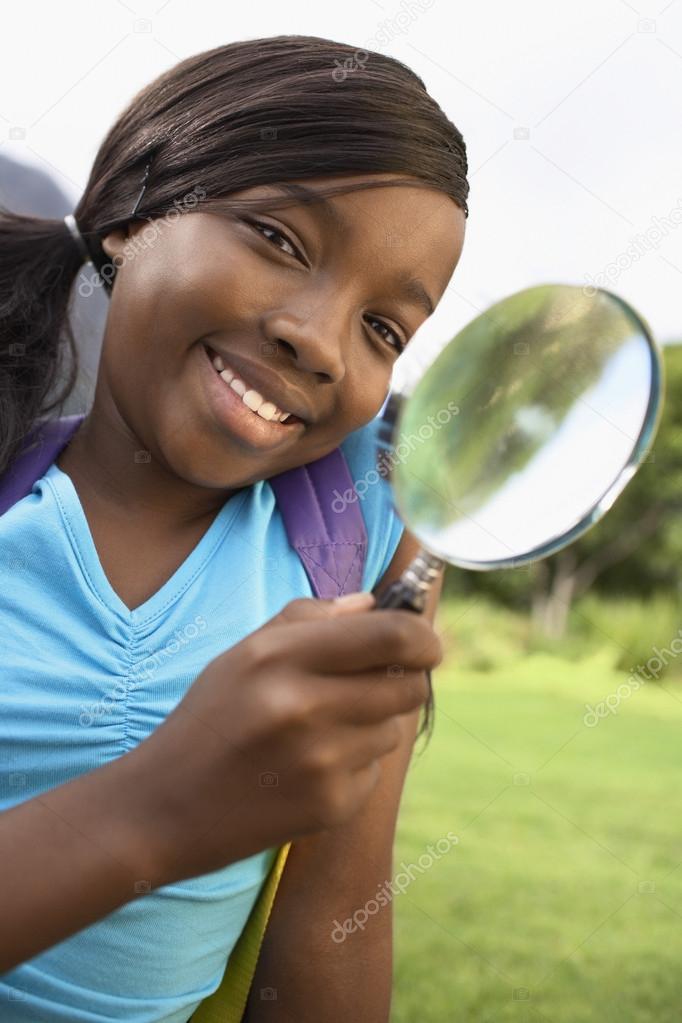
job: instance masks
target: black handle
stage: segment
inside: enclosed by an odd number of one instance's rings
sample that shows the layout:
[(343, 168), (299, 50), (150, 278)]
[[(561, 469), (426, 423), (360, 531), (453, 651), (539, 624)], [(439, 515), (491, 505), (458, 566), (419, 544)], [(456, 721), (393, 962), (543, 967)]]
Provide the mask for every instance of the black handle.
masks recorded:
[(393, 581), (386, 591), (377, 599), (375, 609), (387, 608), (412, 610), (417, 613), (422, 613), (425, 596), (424, 590), (415, 592), (413, 587), (403, 581), (402, 577)]

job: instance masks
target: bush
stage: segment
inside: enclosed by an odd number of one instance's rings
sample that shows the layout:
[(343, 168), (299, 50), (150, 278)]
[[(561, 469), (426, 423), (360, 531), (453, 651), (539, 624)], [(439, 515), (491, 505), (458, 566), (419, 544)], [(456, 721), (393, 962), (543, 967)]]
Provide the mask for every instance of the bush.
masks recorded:
[[(445, 650), (454, 655), (455, 663), (464, 669), (485, 672), (510, 664), (532, 653), (549, 653), (577, 663), (609, 648), (613, 651), (610, 660), (614, 669), (628, 672), (643, 664), (654, 678), (682, 678), (682, 651), (676, 654), (670, 643), (682, 647), (682, 615), (679, 603), (669, 596), (661, 595), (647, 599), (601, 597), (591, 593), (578, 600), (572, 608), (566, 633), (562, 639), (550, 639), (532, 630), (530, 614), (498, 603), (478, 593), (465, 597), (444, 597), (438, 610), (437, 626)], [(667, 663), (658, 664), (654, 658)]]
[[(671, 641), (676, 640), (675, 646), (682, 647), (682, 609), (672, 597), (661, 595), (645, 600), (633, 598), (609, 598), (588, 594), (572, 608), (569, 630), (576, 637), (589, 637), (593, 642), (601, 637), (601, 643), (613, 643), (620, 650), (615, 667), (629, 672), (642, 665), (657, 678), (682, 676), (682, 650), (677, 653), (671, 648)], [(655, 662), (656, 657), (664, 662), (659, 669)]]

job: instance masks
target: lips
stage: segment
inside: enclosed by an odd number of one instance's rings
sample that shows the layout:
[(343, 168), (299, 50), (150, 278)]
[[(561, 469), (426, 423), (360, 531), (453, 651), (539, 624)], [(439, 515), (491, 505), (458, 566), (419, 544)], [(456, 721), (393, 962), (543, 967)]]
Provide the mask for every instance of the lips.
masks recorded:
[(292, 416), (285, 423), (259, 416), (242, 397), (218, 372), (212, 363), (212, 358), (206, 346), (202, 343), (197, 346), (199, 380), (203, 395), (203, 400), (207, 405), (212, 418), (237, 444), (245, 446), (252, 451), (265, 453), (296, 441), (306, 430), (306, 425), (300, 420)]
[(228, 367), (251, 388), (273, 403), (280, 409), (290, 413), (289, 417), (283, 425), (299, 423), (309, 424), (313, 422), (315, 418), (314, 414), (304, 401), (300, 395), (282, 389), (282, 378), (264, 372), (260, 366), (254, 363), (246, 363), (236, 360), (232, 355), (210, 345), (204, 340), (203, 345), (211, 361), (217, 355), (223, 359), (224, 364)]

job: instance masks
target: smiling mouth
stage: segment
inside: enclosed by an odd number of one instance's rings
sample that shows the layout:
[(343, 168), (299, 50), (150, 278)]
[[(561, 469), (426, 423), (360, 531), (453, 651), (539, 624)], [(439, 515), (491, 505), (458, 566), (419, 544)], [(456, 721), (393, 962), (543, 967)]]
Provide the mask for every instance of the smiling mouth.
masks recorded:
[(302, 419), (292, 413), (280, 408), (273, 402), (253, 388), (225, 363), (224, 358), (211, 349), (209, 345), (203, 342), (203, 346), (217, 376), (221, 378), (225, 385), (233, 391), (236, 397), (240, 398), (243, 405), (260, 418), (282, 427), (287, 427), (298, 424), (303, 423)]

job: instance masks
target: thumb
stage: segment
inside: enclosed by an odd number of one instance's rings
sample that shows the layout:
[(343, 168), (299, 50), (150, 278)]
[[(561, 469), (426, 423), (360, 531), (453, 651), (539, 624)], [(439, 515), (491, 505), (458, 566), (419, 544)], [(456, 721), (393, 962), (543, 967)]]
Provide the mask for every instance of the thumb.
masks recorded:
[(331, 616), (336, 617), (354, 612), (370, 610), (375, 605), (375, 596), (372, 592), (358, 591), (332, 599), (322, 598), (298, 598), (291, 601), (281, 609), (279, 613), (270, 620), (270, 624), (313, 620)]
[(328, 601), (329, 609), (334, 614), (369, 610), (374, 606), (376, 598), (372, 592), (364, 591), (358, 591), (338, 597)]

